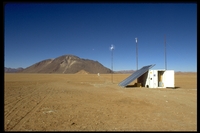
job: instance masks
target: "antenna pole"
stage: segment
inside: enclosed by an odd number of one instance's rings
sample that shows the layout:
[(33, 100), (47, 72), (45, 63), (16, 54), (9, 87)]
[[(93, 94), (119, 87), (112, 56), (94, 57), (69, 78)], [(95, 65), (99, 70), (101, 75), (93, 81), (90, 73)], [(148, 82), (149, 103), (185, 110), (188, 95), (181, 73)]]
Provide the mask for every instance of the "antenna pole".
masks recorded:
[(112, 50), (112, 84), (113, 82), (113, 48)]
[(136, 68), (138, 71), (138, 49), (137, 42), (137, 38), (135, 38), (136, 42)]
[(113, 55), (114, 45), (111, 45), (110, 49), (111, 51), (111, 70), (112, 68), (111, 74), (111, 79), (113, 84)]
[(164, 45), (165, 57), (165, 70), (167, 70), (167, 65), (166, 52), (166, 34), (164, 37)]

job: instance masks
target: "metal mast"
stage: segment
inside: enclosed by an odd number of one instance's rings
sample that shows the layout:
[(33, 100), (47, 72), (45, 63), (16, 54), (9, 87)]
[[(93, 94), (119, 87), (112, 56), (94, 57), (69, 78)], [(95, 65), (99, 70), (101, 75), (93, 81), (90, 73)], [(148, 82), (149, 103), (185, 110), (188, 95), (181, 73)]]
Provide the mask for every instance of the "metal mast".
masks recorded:
[(166, 52), (166, 34), (164, 37), (164, 48), (165, 54), (164, 52), (165, 56), (164, 54), (165, 58), (165, 70), (167, 70), (167, 65)]
[(112, 71), (111, 74), (112, 84), (113, 82), (113, 55), (114, 45), (111, 45), (110, 49), (111, 51), (111, 67)]
[(137, 38), (135, 38), (136, 42), (136, 68), (138, 71), (138, 49), (137, 42)]
[(112, 53), (111, 58), (112, 56), (111, 60), (112, 62), (111, 66), (112, 70), (112, 84), (113, 82), (113, 50), (112, 48), (111, 55)]

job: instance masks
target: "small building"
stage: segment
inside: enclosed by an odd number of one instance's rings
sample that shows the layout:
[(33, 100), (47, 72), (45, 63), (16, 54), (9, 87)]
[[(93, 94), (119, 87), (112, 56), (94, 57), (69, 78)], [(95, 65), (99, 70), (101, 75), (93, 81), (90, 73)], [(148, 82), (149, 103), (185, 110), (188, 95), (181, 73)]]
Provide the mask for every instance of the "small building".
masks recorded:
[(141, 84), (142, 87), (153, 88), (165, 88), (169, 87), (174, 88), (174, 70), (149, 70), (146, 72), (137, 79), (137, 82)]
[(130, 83), (136, 79), (137, 79), (136, 87), (138, 85), (142, 87), (153, 88), (166, 88), (168, 87), (173, 88), (175, 87), (174, 82), (174, 70), (148, 70), (151, 68), (156, 65), (148, 65), (150, 66), (145, 66), (135, 72), (127, 78), (121, 82), (120, 81), (119, 86), (125, 87)]

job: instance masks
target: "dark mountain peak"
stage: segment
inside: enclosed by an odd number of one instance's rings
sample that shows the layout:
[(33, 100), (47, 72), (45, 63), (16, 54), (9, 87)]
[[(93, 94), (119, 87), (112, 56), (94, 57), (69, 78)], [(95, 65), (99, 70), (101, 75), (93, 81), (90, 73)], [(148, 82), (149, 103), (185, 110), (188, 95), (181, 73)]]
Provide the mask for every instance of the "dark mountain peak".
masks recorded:
[(55, 59), (59, 58), (59, 59), (63, 58), (62, 59), (66, 58), (64, 59), (81, 59), (79, 57), (74, 55), (68, 54), (67, 55), (63, 55), (56, 58)]

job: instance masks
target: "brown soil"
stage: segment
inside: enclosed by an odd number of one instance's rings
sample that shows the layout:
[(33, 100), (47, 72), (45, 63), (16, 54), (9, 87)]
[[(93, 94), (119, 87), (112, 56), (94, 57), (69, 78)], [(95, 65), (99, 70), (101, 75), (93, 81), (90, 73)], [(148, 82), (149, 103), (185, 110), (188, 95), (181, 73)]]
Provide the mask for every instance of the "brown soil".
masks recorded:
[(113, 84), (111, 81), (111, 74), (100, 74), (100, 77), (96, 74), (5, 74), (4, 101), (4, 125), (5, 131), (197, 131), (197, 73), (183, 73), (175, 75), (175, 89), (169, 88), (155, 88), (153, 89), (141, 87), (133, 87), (123, 88), (118, 86), (117, 84), (130, 75), (131, 74), (113, 74)]

